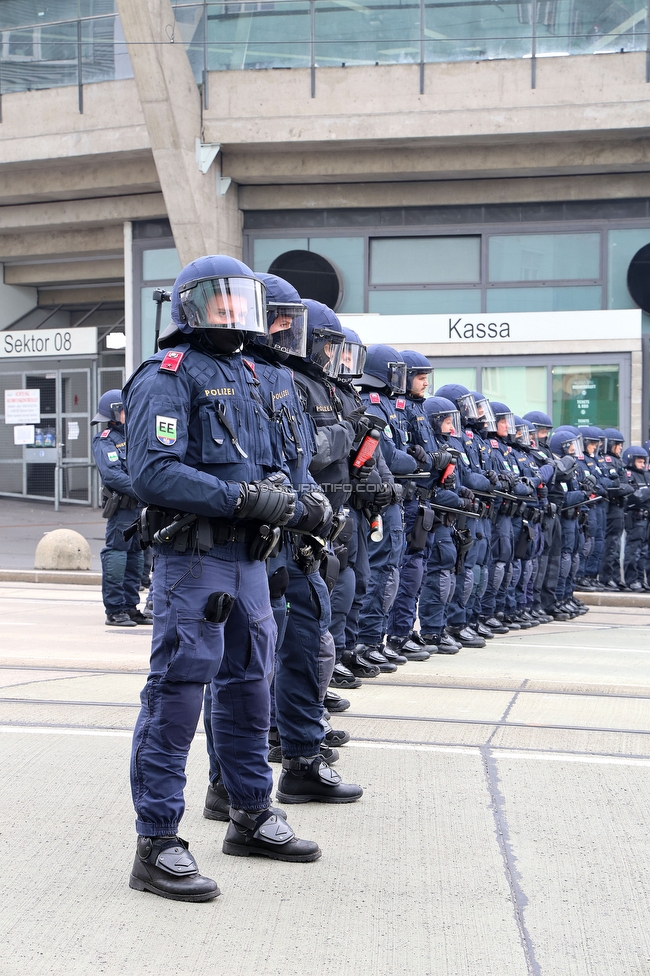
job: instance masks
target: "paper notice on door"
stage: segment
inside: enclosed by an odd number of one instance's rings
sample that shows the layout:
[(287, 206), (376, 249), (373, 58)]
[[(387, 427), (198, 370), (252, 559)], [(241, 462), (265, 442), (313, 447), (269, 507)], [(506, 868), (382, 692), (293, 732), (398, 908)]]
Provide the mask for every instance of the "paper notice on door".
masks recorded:
[(67, 426), (67, 438), (69, 441), (78, 440), (80, 431), (79, 423), (75, 421), (68, 421)]
[(16, 425), (14, 428), (14, 445), (29, 445), (34, 443), (35, 439), (35, 425)]

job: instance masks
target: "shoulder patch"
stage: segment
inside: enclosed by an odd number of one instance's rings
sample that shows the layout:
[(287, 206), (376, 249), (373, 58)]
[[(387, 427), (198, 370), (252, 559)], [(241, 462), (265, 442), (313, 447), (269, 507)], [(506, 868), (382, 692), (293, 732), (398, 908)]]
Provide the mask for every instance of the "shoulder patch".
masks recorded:
[(404, 398), (398, 398), (395, 403), (396, 409), (403, 410), (405, 409), (406, 403), (406, 402)]
[(171, 446), (176, 442), (177, 436), (177, 418), (174, 418), (156, 415), (156, 436), (159, 442), (167, 446)]
[(466, 437), (472, 440), (474, 435), (472, 430), (469, 430), (469, 429), (465, 431)]
[(497, 440), (495, 439), (490, 438), (490, 445), (494, 448), (498, 449), (499, 445)]
[(256, 379), (256, 368), (255, 363), (251, 360), (242, 357), (242, 361), (245, 366), (252, 374)]
[(107, 455), (108, 459), (110, 462), (114, 462), (118, 461), (118, 453), (115, 451), (109, 451)]
[(370, 402), (374, 404), (378, 404), (381, 402), (380, 395), (376, 392), (370, 392), (369, 394), (369, 398)]
[(163, 370), (175, 373), (178, 371), (185, 354), (182, 352), (174, 350), (169, 350), (166, 354), (160, 365), (159, 370)]
[(101, 438), (105, 438), (109, 436), (110, 432), (110, 428), (106, 428), (101, 432), (100, 436)]

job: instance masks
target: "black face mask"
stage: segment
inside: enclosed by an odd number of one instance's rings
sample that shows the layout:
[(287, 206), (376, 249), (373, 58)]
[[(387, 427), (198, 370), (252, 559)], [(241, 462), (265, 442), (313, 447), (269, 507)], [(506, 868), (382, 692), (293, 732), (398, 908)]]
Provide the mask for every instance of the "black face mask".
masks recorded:
[(199, 346), (211, 353), (215, 353), (221, 355), (231, 355), (236, 352), (243, 346), (244, 338), (244, 332), (239, 330), (212, 329), (214, 330), (208, 330), (196, 331), (192, 334), (196, 339)]

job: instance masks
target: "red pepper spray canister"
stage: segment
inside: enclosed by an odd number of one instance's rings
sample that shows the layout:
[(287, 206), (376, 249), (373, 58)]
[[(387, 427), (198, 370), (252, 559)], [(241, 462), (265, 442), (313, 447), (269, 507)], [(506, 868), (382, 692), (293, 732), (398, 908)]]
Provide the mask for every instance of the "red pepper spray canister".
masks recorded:
[(361, 468), (365, 462), (369, 460), (374, 454), (379, 443), (380, 437), (380, 433), (372, 428), (364, 437), (362, 441), (352, 464), (354, 468)]

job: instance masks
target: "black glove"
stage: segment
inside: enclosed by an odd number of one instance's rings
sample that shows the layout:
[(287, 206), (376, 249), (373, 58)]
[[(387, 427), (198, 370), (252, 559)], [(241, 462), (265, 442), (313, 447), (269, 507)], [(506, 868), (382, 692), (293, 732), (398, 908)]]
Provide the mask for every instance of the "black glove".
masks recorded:
[(467, 499), (473, 502), (475, 497), (473, 492), (469, 489), (465, 487), (460, 487), (458, 490), (459, 497)]
[(516, 481), (516, 476), (510, 472), (506, 471), (503, 471), (498, 473), (499, 480), (504, 490), (508, 491), (508, 490), (513, 488)]
[(366, 414), (366, 409), (364, 405), (360, 405), (348, 414), (345, 418), (351, 424), (356, 427), (359, 420)]
[(407, 453), (411, 456), (415, 458), (419, 465), (424, 465), (429, 466), (430, 462), (430, 457), (421, 445), (417, 444), (412, 444), (407, 449)]
[(458, 508), (462, 511), (473, 511), (474, 507), (473, 502), (468, 498), (460, 496), (459, 499)]
[(452, 462), (453, 456), (448, 452), (444, 450), (439, 450), (430, 455), (432, 466), (432, 470), (440, 470), (444, 471), (447, 466)]
[(556, 460), (556, 468), (561, 477), (561, 481), (566, 479), (561, 476), (567, 476), (571, 474), (575, 468), (576, 464), (575, 458), (570, 455), (565, 456)]
[(499, 478), (497, 472), (493, 470), (488, 470), (483, 472), (485, 476), (489, 481), (492, 486), (496, 487), (499, 483)]
[(542, 487), (541, 486), (537, 488), (537, 494), (540, 501), (548, 498), (548, 489), (546, 486)]
[(439, 487), (445, 489), (454, 491), (456, 487), (456, 478), (455, 473), (453, 470), (445, 479), (441, 481)]
[(534, 491), (537, 487), (535, 483), (531, 478), (525, 477), (521, 477), (520, 481), (529, 488)]
[(287, 486), (277, 486), (263, 480), (247, 484), (240, 484), (240, 497), (234, 514), (234, 518), (256, 520), (275, 526), (285, 525), (292, 517), (295, 509), (296, 497), (295, 492)]
[(290, 528), (303, 532), (308, 532), (320, 537), (326, 537), (332, 524), (333, 516), (332, 508), (325, 494), (316, 488), (302, 495), (299, 499), (302, 504), (304, 511), (297, 523)]
[(643, 487), (634, 492), (634, 496), (642, 506), (650, 500), (650, 487)]
[(582, 482), (582, 486), (587, 490), (592, 490), (598, 487), (598, 481), (594, 476), (589, 473), (585, 473)]
[(366, 484), (371, 473), (376, 466), (376, 462), (374, 457), (371, 457), (358, 468), (353, 466), (350, 467), (350, 476), (352, 481), (362, 484)]

